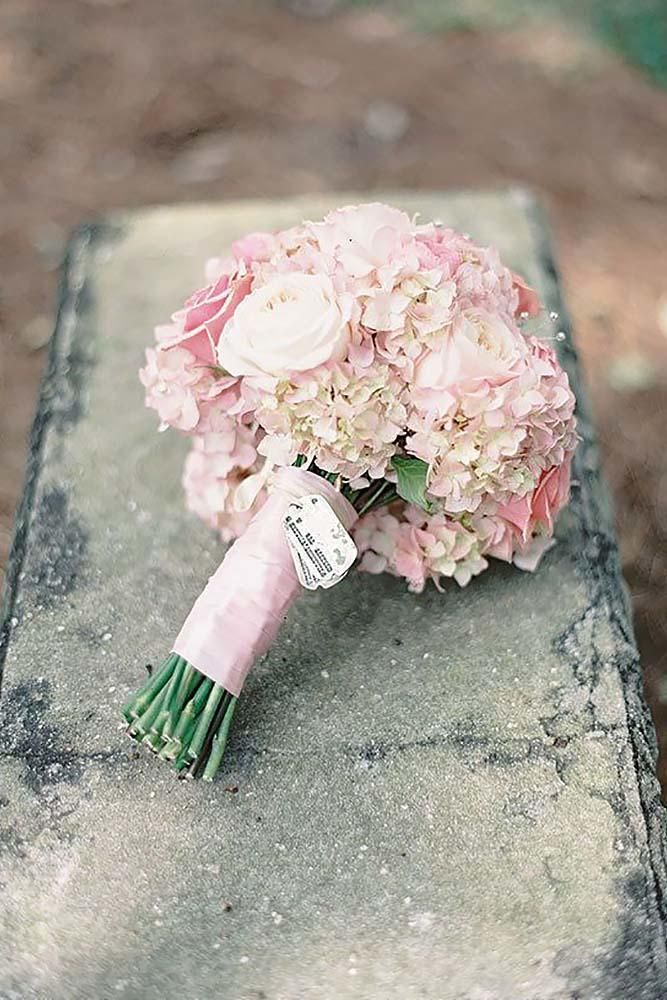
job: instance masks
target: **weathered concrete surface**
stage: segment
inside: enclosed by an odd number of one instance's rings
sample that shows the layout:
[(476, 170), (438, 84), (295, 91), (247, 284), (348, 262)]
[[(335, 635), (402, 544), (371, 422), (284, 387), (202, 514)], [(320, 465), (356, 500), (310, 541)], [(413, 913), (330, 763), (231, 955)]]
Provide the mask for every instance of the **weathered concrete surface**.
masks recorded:
[[(0, 997), (70, 1000), (113, 997), (254, 1000), (394, 1000), (658, 1000), (666, 995), (663, 817), (653, 776), (653, 746), (607, 507), (585, 408), (574, 503), (560, 527), (562, 541), (534, 578), (498, 566), (468, 588), (414, 597), (396, 580), (353, 576), (333, 591), (304, 597), (266, 661), (256, 669), (244, 696), (224, 775), (214, 786), (181, 783), (151, 758), (134, 759), (118, 723), (118, 706), (142, 677), (144, 664), (164, 655), (191, 601), (222, 553), (214, 538), (183, 509), (179, 480), (184, 444), (176, 435), (156, 435), (154, 414), (144, 411), (136, 371), (152, 330), (200, 280), (201, 262), (248, 228), (281, 226), (341, 200), (333, 197), (292, 202), (169, 209), (118, 217), (78, 235), (69, 255), (56, 341), (37, 420), (30, 473), (11, 564), (0, 762)], [(551, 307), (562, 312), (543, 232), (525, 195), (400, 195), (392, 199), (497, 243), (510, 262), (540, 286)], [(578, 386), (569, 339), (563, 355)]]

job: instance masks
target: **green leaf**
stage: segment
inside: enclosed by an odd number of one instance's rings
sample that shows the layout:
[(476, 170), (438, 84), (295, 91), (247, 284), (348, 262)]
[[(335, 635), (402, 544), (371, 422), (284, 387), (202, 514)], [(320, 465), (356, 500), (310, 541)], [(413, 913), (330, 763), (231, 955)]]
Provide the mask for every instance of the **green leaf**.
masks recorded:
[(398, 495), (406, 501), (420, 507), (429, 513), (433, 507), (426, 494), (428, 471), (428, 464), (422, 460), (414, 457), (404, 456), (393, 456), (392, 465), (398, 476), (397, 489)]

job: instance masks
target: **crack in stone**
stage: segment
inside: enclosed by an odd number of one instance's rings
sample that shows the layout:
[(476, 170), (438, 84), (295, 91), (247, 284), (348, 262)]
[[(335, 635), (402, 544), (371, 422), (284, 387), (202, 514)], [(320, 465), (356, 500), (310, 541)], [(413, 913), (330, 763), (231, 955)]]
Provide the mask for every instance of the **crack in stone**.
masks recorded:
[[(347, 759), (356, 764), (360, 764), (363, 770), (370, 770), (397, 755), (424, 750), (442, 748), (469, 752), (471, 766), (478, 765), (493, 767), (508, 767), (541, 760), (553, 765), (555, 776), (563, 786), (567, 785), (567, 758), (563, 751), (566, 747), (559, 747), (551, 740), (547, 743), (535, 738), (495, 738), (460, 729), (450, 732), (435, 733), (409, 740), (372, 738), (360, 744), (345, 744), (339, 748)], [(298, 757), (304, 753), (303, 749), (289, 750), (266, 747), (258, 747), (248, 743), (236, 743), (233, 747), (236, 760), (249, 759), (261, 756)], [(307, 752), (312, 756), (325, 755), (329, 757), (338, 748), (326, 747), (311, 747)], [(566, 749), (571, 753), (571, 746), (569, 741)], [(474, 758), (475, 751), (479, 757)]]

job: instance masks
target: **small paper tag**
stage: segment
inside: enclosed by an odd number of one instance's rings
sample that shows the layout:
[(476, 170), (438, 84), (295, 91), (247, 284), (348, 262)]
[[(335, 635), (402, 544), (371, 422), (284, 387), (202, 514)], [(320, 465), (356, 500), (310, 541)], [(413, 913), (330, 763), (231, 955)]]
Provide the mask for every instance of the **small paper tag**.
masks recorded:
[(329, 588), (341, 580), (357, 558), (358, 553), (354, 542), (326, 499), (318, 495), (309, 495), (290, 504), (283, 518), (283, 523), (289, 548), (300, 583), (305, 589)]

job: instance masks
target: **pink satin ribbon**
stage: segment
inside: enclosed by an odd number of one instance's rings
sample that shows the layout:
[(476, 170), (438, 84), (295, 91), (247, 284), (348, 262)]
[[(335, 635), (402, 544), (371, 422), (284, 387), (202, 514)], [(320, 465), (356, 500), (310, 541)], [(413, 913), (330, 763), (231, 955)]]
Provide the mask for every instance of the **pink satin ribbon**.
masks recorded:
[(348, 531), (359, 516), (352, 506), (333, 485), (315, 474), (293, 467), (281, 469), (276, 476), (270, 496), (243, 534), (232, 546), (192, 608), (173, 646), (175, 652), (234, 695), (239, 695), (252, 664), (271, 647), (289, 608), (301, 589), (284, 533), (282, 519), (290, 503), (307, 495), (319, 495), (325, 498)]

